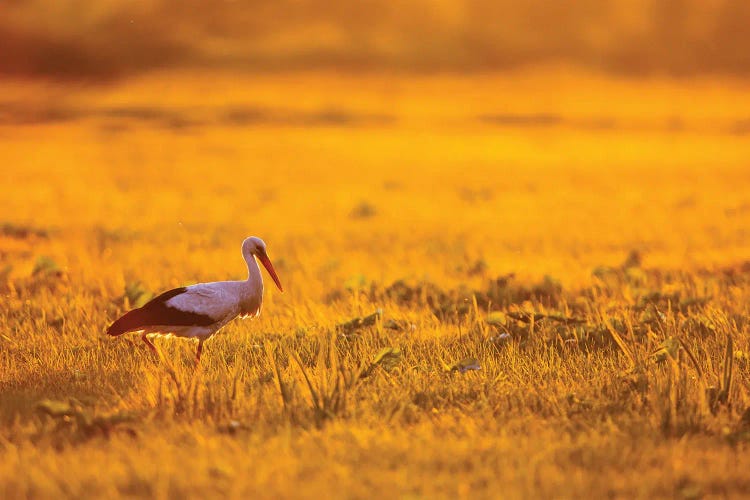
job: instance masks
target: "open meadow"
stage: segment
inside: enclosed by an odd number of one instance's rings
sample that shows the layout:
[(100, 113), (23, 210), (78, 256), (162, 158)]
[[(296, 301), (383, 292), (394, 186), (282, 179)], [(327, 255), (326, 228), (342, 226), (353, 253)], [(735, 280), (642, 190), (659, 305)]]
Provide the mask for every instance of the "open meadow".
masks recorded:
[[(296, 71), (259, 74), (157, 72), (105, 84), (4, 80), (0, 108), (0, 497), (307, 498), (654, 498), (738, 497), (750, 495), (750, 98), (747, 82), (724, 77), (627, 79), (560, 67), (501, 73), (399, 75)], [(194, 343), (183, 339), (155, 339), (161, 356), (155, 357), (134, 334), (112, 339), (103, 332), (120, 314), (170, 287), (246, 276), (239, 245), (250, 234), (264, 238), (286, 293), (280, 294), (264, 273), (266, 288), (262, 316), (231, 323), (206, 344), (199, 368), (193, 368)]]

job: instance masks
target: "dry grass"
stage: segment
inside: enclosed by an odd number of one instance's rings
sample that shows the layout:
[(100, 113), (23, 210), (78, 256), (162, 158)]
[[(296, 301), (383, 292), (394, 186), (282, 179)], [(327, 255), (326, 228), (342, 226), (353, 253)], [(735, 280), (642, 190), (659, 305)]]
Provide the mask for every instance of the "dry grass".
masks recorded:
[[(299, 74), (249, 80), (157, 77), (105, 89), (36, 88), (6, 83), (0, 201), (0, 497), (189, 496), (338, 497), (660, 497), (739, 496), (748, 494), (749, 384), (750, 222), (750, 146), (741, 127), (750, 105), (742, 83), (611, 82), (593, 77), (522, 75), (481, 79), (364, 79)], [(264, 236), (287, 293), (268, 288), (261, 319), (231, 324), (207, 344), (200, 369), (193, 371), (191, 343), (178, 340), (156, 340), (164, 359), (156, 359), (136, 340), (103, 337), (108, 322), (150, 293), (191, 282), (242, 277), (239, 243), (248, 234)]]

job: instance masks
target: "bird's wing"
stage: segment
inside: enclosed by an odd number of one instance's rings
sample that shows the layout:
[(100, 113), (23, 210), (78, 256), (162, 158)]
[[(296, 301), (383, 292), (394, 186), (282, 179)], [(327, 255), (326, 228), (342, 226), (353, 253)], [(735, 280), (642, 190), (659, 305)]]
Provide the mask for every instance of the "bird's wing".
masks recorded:
[(177, 288), (163, 293), (150, 301), (140, 308), (129, 311), (110, 326), (106, 332), (110, 335), (119, 335), (131, 331), (138, 331), (150, 326), (210, 326), (225, 318), (217, 307), (200, 307), (203, 305), (212, 303), (207, 291), (195, 291), (194, 286)]
[(227, 287), (224, 281), (223, 282), (207, 283), (194, 285), (187, 287), (185, 293), (179, 294), (167, 300), (166, 305), (180, 310), (196, 313), (208, 316), (214, 319), (214, 322), (219, 322), (226, 318), (237, 314), (237, 298)]

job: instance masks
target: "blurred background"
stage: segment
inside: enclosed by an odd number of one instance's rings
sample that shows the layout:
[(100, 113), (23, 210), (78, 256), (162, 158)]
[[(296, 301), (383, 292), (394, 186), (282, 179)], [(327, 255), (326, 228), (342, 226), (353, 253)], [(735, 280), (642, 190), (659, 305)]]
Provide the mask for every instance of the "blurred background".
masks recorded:
[(299, 69), (337, 69), (363, 71), (467, 72), (494, 71), (545, 63), (563, 63), (621, 75), (636, 76), (656, 74), (682, 75), (719, 74), (746, 76), (750, 71), (750, 5), (746, 0), (527, 0), (395, 0), (390, 2), (334, 0), (279, 0), (272, 2), (252, 0), (99, 0), (5, 0), (0, 8), (0, 72), (7, 75), (70, 78), (110, 79), (167, 67), (227, 68), (260, 71)]
[[(310, 0), (5, 0), (0, 3), (0, 211), (0, 244), (19, 249), (0, 257), (25, 261), (30, 273), (40, 247), (16, 236), (41, 231), (80, 237), (80, 246), (64, 241), (47, 253), (95, 276), (103, 264), (113, 266), (107, 252), (120, 249), (114, 268), (140, 276), (158, 290), (168, 278), (159, 266), (145, 272), (143, 262), (161, 262), (163, 247), (200, 248), (189, 268), (169, 271), (189, 282), (236, 272), (235, 247), (248, 234), (262, 235), (285, 260), (284, 285), (319, 283), (320, 296), (347, 283), (386, 282), (408, 276), (466, 281), (465, 268), (538, 277), (548, 275), (567, 282), (585, 282), (600, 264), (617, 265), (634, 250), (646, 256), (647, 264), (670, 267), (736, 262), (750, 257), (750, 3), (746, 0), (394, 0), (390, 1)], [(222, 254), (208, 265), (198, 257), (211, 250)], [(396, 249), (395, 256), (382, 253), (383, 246)]]

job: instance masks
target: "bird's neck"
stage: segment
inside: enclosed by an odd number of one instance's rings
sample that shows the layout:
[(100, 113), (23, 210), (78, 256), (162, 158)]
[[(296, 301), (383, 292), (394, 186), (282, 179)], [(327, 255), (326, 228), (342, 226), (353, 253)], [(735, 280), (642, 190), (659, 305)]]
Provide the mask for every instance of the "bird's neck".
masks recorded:
[(251, 289), (258, 288), (262, 290), (263, 286), (263, 282), (261, 273), (257, 261), (252, 255), (247, 261), (248, 273), (247, 284)]

